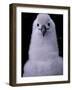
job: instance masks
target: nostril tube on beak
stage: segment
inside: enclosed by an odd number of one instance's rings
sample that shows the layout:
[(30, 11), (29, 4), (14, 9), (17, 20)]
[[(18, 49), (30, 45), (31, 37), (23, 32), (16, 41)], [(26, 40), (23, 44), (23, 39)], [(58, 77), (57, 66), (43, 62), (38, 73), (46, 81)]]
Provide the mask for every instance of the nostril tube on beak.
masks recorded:
[(42, 24), (41, 31), (43, 35), (44, 36), (46, 32), (46, 27), (47, 26), (43, 25)]

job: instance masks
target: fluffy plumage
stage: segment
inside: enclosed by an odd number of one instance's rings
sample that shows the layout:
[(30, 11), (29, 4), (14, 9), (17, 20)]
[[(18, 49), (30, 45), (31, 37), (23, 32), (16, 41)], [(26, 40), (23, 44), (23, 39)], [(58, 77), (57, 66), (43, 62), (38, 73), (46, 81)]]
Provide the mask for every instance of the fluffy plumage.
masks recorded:
[(55, 25), (53, 21), (49, 15), (47, 14), (38, 14), (36, 19), (34, 20), (33, 24), (33, 28), (32, 33), (30, 46), (29, 51), (29, 59), (26, 63), (24, 67), (24, 75), (22, 76), (41, 76), (45, 75), (43, 76), (50, 75), (62, 75), (63, 73), (63, 62), (61, 57), (59, 57), (58, 53), (59, 53), (58, 49), (57, 40), (56, 34)]

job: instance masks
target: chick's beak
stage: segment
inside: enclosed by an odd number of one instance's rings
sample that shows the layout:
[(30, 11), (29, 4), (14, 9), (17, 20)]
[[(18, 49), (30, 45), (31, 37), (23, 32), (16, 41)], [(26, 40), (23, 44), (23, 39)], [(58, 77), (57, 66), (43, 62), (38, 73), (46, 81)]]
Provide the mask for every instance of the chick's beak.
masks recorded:
[(46, 26), (44, 25), (42, 25), (41, 30), (43, 37), (45, 36), (47, 29), (46, 31)]

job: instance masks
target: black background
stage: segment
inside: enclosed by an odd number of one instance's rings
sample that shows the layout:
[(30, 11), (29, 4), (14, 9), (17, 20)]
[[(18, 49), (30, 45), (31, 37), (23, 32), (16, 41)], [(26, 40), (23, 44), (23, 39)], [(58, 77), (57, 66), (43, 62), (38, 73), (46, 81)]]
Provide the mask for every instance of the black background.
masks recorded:
[[(22, 65), (21, 66), (22, 70), (21, 73), (22, 71), (21, 76), (23, 76), (23, 69), (24, 65), (28, 59), (29, 58), (28, 55), (29, 44), (30, 42), (32, 30), (32, 26), (33, 22), (35, 19), (38, 13), (24, 13), (24, 11), (21, 15), (21, 21), (22, 25), (21, 23), (22, 27), (21, 25), (22, 34), (21, 32), (22, 36), (21, 38), (22, 42), (22, 48), (21, 46), (22, 54), (22, 60), (21, 58), (22, 62)], [(63, 57), (63, 15), (53, 14), (49, 14), (52, 19), (54, 22), (56, 26), (56, 31), (58, 43), (59, 51), (59, 55)]]

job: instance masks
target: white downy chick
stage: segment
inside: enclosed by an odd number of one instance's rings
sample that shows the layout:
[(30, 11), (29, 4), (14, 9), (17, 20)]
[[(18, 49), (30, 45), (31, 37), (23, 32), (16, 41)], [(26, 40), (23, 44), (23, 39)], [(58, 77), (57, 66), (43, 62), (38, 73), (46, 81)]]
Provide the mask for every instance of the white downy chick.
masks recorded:
[(24, 67), (24, 75), (22, 76), (41, 76), (56, 75), (62, 75), (63, 73), (63, 61), (61, 57), (59, 57), (59, 55), (57, 40), (56, 34), (55, 25), (53, 21), (49, 15), (47, 14), (38, 14), (36, 18), (33, 23), (33, 27), (31, 39), (29, 51), (29, 59), (26, 63)]

